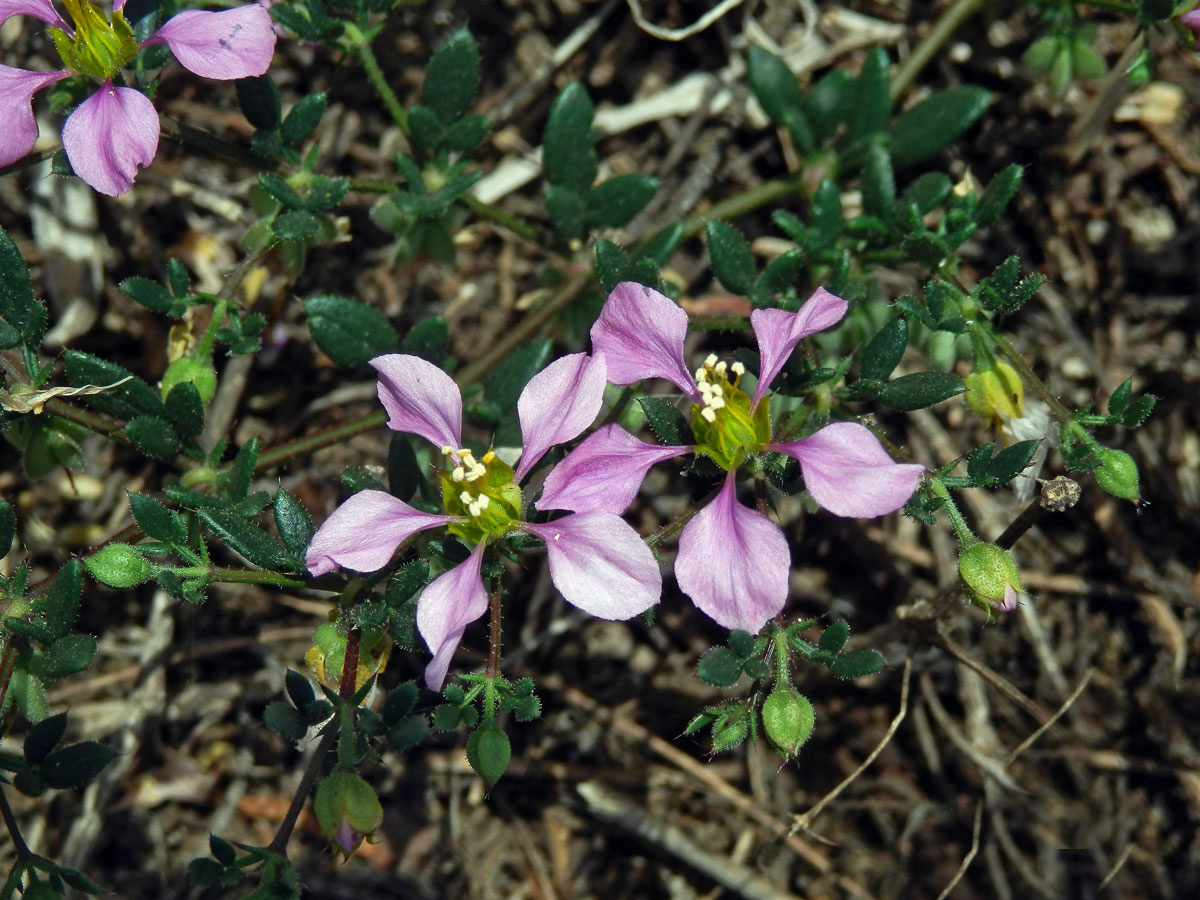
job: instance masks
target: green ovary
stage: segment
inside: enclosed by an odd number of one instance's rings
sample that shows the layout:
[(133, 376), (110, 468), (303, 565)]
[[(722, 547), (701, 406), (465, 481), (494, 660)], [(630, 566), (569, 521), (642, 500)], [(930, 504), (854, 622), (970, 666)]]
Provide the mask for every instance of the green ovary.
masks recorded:
[(114, 12), (111, 25), (97, 6), (85, 0), (62, 0), (76, 31), (74, 39), (61, 29), (51, 27), (50, 32), (57, 50), (65, 65), (77, 72), (99, 78), (111, 78), (136, 56), (139, 48), (132, 31), (120, 12)]
[(729, 366), (710, 354), (702, 368), (695, 373), (702, 400), (692, 406), (692, 428), (697, 441), (694, 450), (709, 457), (726, 471), (733, 471), (753, 455), (762, 451), (764, 445), (769, 442), (770, 429), (768, 403), (762, 402), (752, 412), (750, 396), (740, 389), (739, 384), (744, 368), (740, 362)]
[(514, 482), (514, 470), (489, 450), (479, 462), (469, 450), (446, 447), (441, 450), (451, 465), (440, 476), (444, 507), (447, 513), (463, 519), (447, 526), (447, 530), (477, 544), (509, 532), (521, 520), (522, 498), (520, 489)]

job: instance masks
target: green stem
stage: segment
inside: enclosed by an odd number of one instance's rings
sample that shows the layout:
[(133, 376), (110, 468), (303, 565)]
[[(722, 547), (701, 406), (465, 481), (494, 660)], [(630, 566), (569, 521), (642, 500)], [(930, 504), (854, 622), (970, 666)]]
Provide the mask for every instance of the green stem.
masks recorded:
[(893, 102), (904, 93), (919, 73), (931, 60), (964, 22), (978, 11), (986, 4), (988, 0), (956, 0), (940, 17), (929, 32), (900, 66), (892, 77), (890, 83), (890, 95)]
[(938, 477), (932, 477), (929, 483), (934, 494), (944, 500), (943, 507), (960, 543), (961, 547), (965, 549), (979, 541), (972, 531), (953, 500), (949, 491)]
[(11, 838), (14, 851), (20, 863), (31, 859), (35, 856), (24, 841), (17, 822), (8, 801), (2, 786), (0, 784), (0, 816), (3, 820)]
[(311, 581), (303, 581), (273, 572), (267, 571), (241, 570), (216, 567), (207, 567), (197, 570), (174, 570), (181, 574), (192, 574), (206, 576), (210, 582), (228, 583), (259, 584), (283, 587), (311, 587)]
[(469, 193), (464, 193), (460, 198), (470, 210), (480, 217), (506, 228), (521, 237), (531, 242), (542, 244), (542, 236), (538, 228), (533, 225), (507, 213), (477, 198)]
[(703, 230), (709, 221), (733, 219), (746, 214), (760, 207), (790, 195), (802, 192), (807, 183), (801, 178), (771, 180), (714, 205), (705, 212), (688, 218), (683, 223), (683, 237), (688, 238), (696, 235)]
[(331, 749), (338, 734), (337, 717), (333, 717), (324, 727), (321, 733), (321, 739), (307, 766), (287, 812), (267, 850), (285, 858), (287, 845), (309, 794), (326, 757)]
[(293, 459), (341, 442), (370, 431), (385, 423), (388, 417), (386, 411), (379, 410), (354, 420), (327, 430), (293, 440), (264, 451), (259, 455), (256, 465), (256, 472), (276, 466)]
[(370, 41), (354, 23), (346, 23), (345, 36), (349, 40), (351, 53), (357, 58), (367, 75), (369, 80), (396, 124), (407, 137), (409, 133), (406, 113), (388, 82), (370, 46)]
[(787, 634), (784, 630), (776, 629), (775, 642), (775, 658), (776, 667), (775, 676), (776, 688), (781, 689), (790, 685), (790, 653), (787, 644)]

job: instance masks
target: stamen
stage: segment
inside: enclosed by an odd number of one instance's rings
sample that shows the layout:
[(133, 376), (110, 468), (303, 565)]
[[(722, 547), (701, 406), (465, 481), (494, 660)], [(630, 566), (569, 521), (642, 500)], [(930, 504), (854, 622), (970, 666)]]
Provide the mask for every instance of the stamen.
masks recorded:
[(455, 466), (451, 473), (451, 477), (454, 482), (459, 483), (463, 481), (465, 474), (464, 470), (460, 466)]
[(497, 458), (495, 452), (490, 449), (485, 454), (482, 459), (483, 464), (487, 465), (494, 461)]
[(695, 371), (695, 379), (698, 385), (702, 387), (703, 385), (707, 383), (707, 370), (703, 368), (700, 368)]
[(723, 377), (725, 374), (728, 367), (727, 362), (723, 360), (718, 362), (714, 368), (715, 372), (719, 375)]
[(491, 499), (485, 494), (481, 494), (478, 498), (476, 502), (480, 510), (488, 508)]
[(718, 361), (718, 356), (714, 353), (710, 353), (704, 362), (705, 367), (712, 370), (716, 365)]
[(723, 388), (719, 385), (714, 385), (711, 389), (711, 394), (716, 397), (720, 398), (724, 395)]
[(730, 368), (734, 375), (740, 377), (745, 373), (745, 365), (739, 361), (734, 363)]
[(700, 413), (701, 417), (710, 424), (714, 422), (716, 417), (716, 414), (713, 408), (709, 407), (705, 407)]
[(454, 452), (454, 448), (448, 445), (446, 445), (441, 448), (441, 454), (445, 456), (451, 456)]
[(469, 507), (473, 501), (472, 495), (468, 492), (464, 490), (464, 491), (460, 493), (459, 498), (460, 502)]
[(714, 396), (708, 405), (708, 409), (717, 410), (725, 407), (726, 404), (724, 399), (719, 396)]

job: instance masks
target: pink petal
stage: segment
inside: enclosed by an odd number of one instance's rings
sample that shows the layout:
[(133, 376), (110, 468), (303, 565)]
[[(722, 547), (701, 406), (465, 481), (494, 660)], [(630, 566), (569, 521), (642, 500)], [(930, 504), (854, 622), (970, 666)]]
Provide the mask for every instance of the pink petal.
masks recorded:
[(640, 614), (660, 601), (662, 582), (659, 567), (651, 551), (635, 530), (616, 515), (601, 513), (571, 514), (544, 525), (525, 525), (526, 530), (538, 536), (545, 542), (551, 579), (568, 602), (596, 617), (607, 619), (626, 619)]
[(641, 442), (615, 423), (600, 428), (566, 456), (549, 474), (545, 480), (541, 496), (535, 505), (540, 510), (562, 509), (583, 512), (622, 513), (632, 502), (649, 467), (658, 462), (689, 452), (692, 448), (685, 446), (657, 446)]
[(760, 370), (752, 407), (756, 406), (782, 368), (798, 343), (802, 338), (831, 327), (843, 318), (848, 307), (847, 302), (819, 286), (801, 308), (793, 313), (775, 309), (762, 309), (751, 311), (750, 320), (759, 346)]
[(437, 366), (419, 357), (405, 354), (389, 354), (372, 359), (370, 363), (379, 373), (378, 396), (390, 417), (388, 426), (394, 430), (420, 435), (438, 448), (449, 446), (455, 449), (461, 448), (461, 393), (453, 379)]
[(15, 15), (27, 15), (35, 17), (51, 25), (62, 29), (69, 34), (74, 34), (71, 25), (65, 21), (53, 7), (51, 0), (0, 0), (0, 24)]
[(334, 511), (313, 536), (306, 554), (306, 566), (312, 575), (319, 576), (340, 567), (360, 572), (371, 572), (383, 568), (389, 561), (401, 543), (417, 532), (442, 525), (451, 520), (449, 516), (424, 513), (385, 492), (368, 490), (354, 495)]
[(806, 438), (794, 442), (768, 445), (768, 449), (786, 454), (799, 460), (807, 489), (820, 506), (837, 515), (847, 517), (874, 517), (897, 510), (909, 500), (925, 470), (920, 464), (901, 464), (893, 460), (876, 437), (866, 427), (853, 423), (844, 422), (829, 425)]
[(195, 74), (219, 80), (229, 80), (262, 75), (269, 67), (273, 56), (276, 38), (271, 17), (267, 9), (257, 3), (217, 12), (190, 10), (176, 14), (145, 42), (143, 46), (166, 43), (180, 63)]
[(1200, 38), (1200, 9), (1195, 9), (1183, 14), (1178, 17), (1178, 22), (1193, 31), (1196, 36)]
[(688, 316), (676, 303), (657, 291), (634, 282), (621, 282), (611, 292), (591, 332), (594, 351), (604, 353), (608, 370), (608, 379), (612, 384), (627, 385), (648, 378), (661, 378), (671, 381), (692, 398), (698, 400), (699, 396), (694, 380), (684, 361), (683, 353), (688, 323)]
[(33, 94), (47, 85), (69, 76), (71, 72), (33, 72), (0, 65), (0, 120), (9, 123), (0, 133), (0, 166), (6, 166), (24, 157), (33, 148), (38, 136), (38, 127), (31, 108)]
[(603, 356), (580, 353), (561, 357), (530, 379), (521, 393), (517, 406), (523, 439), (523, 452), (514, 476), (519, 483), (551, 446), (572, 440), (593, 422), (600, 410), (606, 385), (606, 368)]
[(789, 588), (790, 551), (782, 531), (764, 515), (737, 502), (735, 492), (735, 472), (730, 472), (723, 487), (713, 501), (699, 511), (685, 527), (680, 537), (675, 572), (679, 588), (690, 597), (699, 609), (723, 627), (754, 633), (784, 608)]
[(488, 597), (481, 578), (481, 564), (485, 545), (481, 543), (476, 547), (467, 560), (435, 579), (423, 592), (418, 601), (416, 620), (417, 628), (433, 654), (433, 658), (427, 666), (424, 675), (427, 686), (432, 690), (440, 690), (455, 651), (467, 626), (485, 613), (488, 608)]
[(108, 196), (117, 196), (130, 190), (139, 166), (147, 166), (154, 160), (159, 138), (159, 119), (152, 102), (143, 94), (131, 88), (115, 87), (107, 79), (98, 91), (78, 106), (65, 123), (62, 134), (63, 147), (74, 172), (94, 189)]

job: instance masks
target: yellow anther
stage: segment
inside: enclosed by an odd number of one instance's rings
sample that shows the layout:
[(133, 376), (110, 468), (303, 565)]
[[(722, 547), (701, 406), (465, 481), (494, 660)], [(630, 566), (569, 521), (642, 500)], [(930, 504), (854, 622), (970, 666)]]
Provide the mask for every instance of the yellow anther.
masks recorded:
[(496, 455), (493, 450), (489, 449), (483, 456), (482, 461), (485, 465), (491, 463), (496, 459)]

